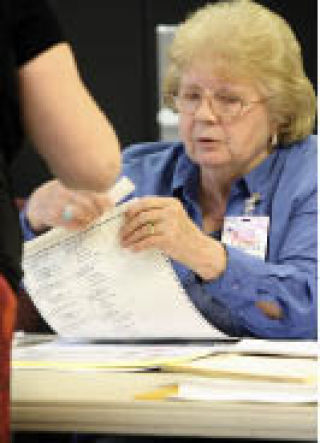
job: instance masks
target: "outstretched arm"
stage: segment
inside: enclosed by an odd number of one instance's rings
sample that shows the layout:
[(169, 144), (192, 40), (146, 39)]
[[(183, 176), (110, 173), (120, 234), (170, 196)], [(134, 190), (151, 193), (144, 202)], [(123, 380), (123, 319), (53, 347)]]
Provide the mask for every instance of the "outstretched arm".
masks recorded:
[(120, 153), (118, 140), (110, 124), (89, 93), (80, 78), (72, 52), (68, 44), (64, 43), (59, 43), (26, 63), (19, 68), (19, 92), (24, 123), (26, 131), (38, 152), (47, 162), (53, 173), (57, 176), (69, 187), (104, 191), (112, 185), (119, 173), (120, 167)]

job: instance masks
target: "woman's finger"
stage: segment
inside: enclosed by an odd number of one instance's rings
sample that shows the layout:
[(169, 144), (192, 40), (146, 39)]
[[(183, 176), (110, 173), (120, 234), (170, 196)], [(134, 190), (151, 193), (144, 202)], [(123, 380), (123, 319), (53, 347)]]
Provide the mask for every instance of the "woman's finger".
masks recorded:
[(128, 208), (125, 214), (128, 219), (134, 217), (139, 213), (152, 210), (161, 209), (167, 206), (172, 199), (167, 197), (142, 197), (136, 199)]
[(131, 232), (127, 237), (121, 237), (120, 241), (122, 246), (130, 248), (140, 245), (148, 239), (148, 247), (155, 246), (155, 242), (159, 243), (159, 237), (162, 236), (162, 232), (161, 223), (148, 222), (148, 223), (139, 226), (136, 230)]
[(120, 233), (120, 237), (125, 238), (148, 223), (157, 224), (165, 218), (165, 210), (161, 209), (152, 209), (136, 213), (135, 216), (129, 217), (125, 217), (124, 222), (121, 228)]
[(75, 226), (84, 226), (101, 216), (106, 209), (111, 206), (106, 196), (103, 196), (96, 193), (90, 193), (74, 192), (60, 210), (60, 216), (63, 225), (70, 227), (71, 223)]

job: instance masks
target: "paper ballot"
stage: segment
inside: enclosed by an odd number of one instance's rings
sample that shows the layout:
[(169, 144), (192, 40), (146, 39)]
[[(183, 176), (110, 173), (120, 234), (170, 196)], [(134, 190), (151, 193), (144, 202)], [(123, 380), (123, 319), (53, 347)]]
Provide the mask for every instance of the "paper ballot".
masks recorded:
[(109, 211), (86, 229), (76, 233), (60, 228), (55, 228), (35, 239), (24, 244), (24, 284), (40, 313), (47, 322), (59, 335), (69, 337), (128, 338), (182, 338), (186, 337), (205, 338), (226, 337), (222, 333), (207, 323), (191, 302), (177, 278), (168, 259), (159, 250), (152, 250), (135, 253), (124, 249), (119, 245), (118, 232), (122, 223), (123, 212), (130, 201)]

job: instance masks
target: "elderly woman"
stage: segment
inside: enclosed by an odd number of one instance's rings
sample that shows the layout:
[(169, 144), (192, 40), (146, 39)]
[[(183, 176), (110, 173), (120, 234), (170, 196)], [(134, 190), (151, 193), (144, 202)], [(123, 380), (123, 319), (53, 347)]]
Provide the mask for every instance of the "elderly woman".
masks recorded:
[[(253, 1), (239, 0), (208, 5), (200, 9), (178, 27), (169, 55), (169, 65), (165, 86), (165, 101), (179, 113), (180, 142), (143, 143), (126, 149), (123, 155), (123, 173), (135, 183), (134, 197), (140, 197), (128, 210), (120, 233), (122, 246), (138, 252), (150, 248), (158, 248), (170, 257), (174, 268), (187, 293), (202, 314), (215, 326), (230, 335), (281, 338), (311, 339), (316, 337), (316, 235), (317, 187), (316, 170), (317, 156), (315, 136), (310, 135), (313, 129), (316, 103), (314, 91), (304, 72), (300, 46), (285, 20)], [(34, 192), (22, 217), (27, 238), (33, 235), (29, 229), (38, 232), (51, 226), (64, 225), (74, 228), (81, 227), (100, 214), (107, 203), (101, 194), (71, 192), (53, 180)], [(71, 202), (73, 209), (73, 219), (65, 222), (61, 217), (64, 205)]]

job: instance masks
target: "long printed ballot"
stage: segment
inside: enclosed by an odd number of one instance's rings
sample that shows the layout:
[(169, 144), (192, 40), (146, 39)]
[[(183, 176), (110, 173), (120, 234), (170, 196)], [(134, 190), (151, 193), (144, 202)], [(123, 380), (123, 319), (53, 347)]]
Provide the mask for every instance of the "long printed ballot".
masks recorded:
[(168, 258), (156, 249), (136, 253), (126, 250), (120, 246), (118, 233), (121, 226), (124, 209), (132, 203), (129, 201), (114, 208), (82, 231), (72, 232), (62, 228), (55, 228), (33, 240), (25, 243), (23, 264), (25, 273), (24, 284), (39, 311), (46, 321), (59, 335), (69, 337), (128, 338), (220, 338), (226, 336), (206, 321), (193, 304), (179, 282)]

